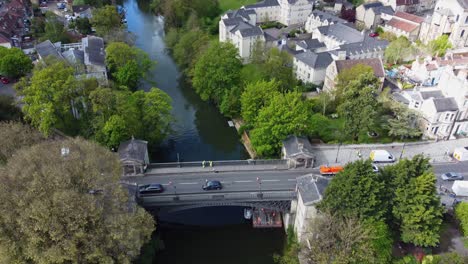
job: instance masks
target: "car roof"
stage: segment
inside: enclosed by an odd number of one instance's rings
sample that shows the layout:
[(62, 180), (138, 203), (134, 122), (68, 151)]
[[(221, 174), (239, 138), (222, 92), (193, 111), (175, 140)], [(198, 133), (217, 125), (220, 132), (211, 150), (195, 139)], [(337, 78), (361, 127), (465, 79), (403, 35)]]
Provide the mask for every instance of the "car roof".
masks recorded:
[(208, 181), (208, 184), (220, 184), (220, 181), (216, 180), (212, 180)]

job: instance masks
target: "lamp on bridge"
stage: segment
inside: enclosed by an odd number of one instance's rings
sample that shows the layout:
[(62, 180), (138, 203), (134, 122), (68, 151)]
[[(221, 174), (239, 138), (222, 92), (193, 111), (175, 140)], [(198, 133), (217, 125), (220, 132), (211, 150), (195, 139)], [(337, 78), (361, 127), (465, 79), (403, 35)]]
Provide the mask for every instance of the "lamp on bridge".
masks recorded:
[(261, 188), (261, 180), (258, 176), (256, 179), (259, 187), (259, 193), (257, 195), (258, 198), (263, 198), (263, 194)]
[(171, 181), (168, 183), (171, 187), (172, 185), (174, 189), (174, 193), (175, 197), (172, 199), (176, 200), (179, 200), (179, 196), (178, 198), (176, 190), (176, 185), (172, 183), (174, 182)]

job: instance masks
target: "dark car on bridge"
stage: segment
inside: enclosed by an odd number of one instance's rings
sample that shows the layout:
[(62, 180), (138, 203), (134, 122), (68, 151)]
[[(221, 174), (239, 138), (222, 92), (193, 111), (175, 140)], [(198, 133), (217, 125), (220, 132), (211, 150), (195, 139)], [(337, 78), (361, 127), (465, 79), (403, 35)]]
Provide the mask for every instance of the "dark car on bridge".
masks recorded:
[(164, 191), (164, 187), (160, 184), (148, 184), (144, 185), (139, 185), (136, 193), (137, 197), (151, 196), (154, 195), (161, 193)]
[(212, 181), (207, 181), (202, 187), (203, 190), (221, 190), (222, 188), (221, 182), (219, 181), (214, 180)]

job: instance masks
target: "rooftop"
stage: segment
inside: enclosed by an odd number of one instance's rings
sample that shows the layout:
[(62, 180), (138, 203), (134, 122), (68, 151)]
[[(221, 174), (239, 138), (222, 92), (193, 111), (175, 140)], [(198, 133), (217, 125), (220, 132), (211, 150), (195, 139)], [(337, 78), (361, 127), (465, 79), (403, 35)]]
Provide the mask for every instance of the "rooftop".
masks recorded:
[(300, 54), (295, 55), (296, 59), (315, 69), (319, 69), (328, 67), (331, 63), (333, 60), (331, 56), (328, 52), (316, 53), (308, 50)]
[(306, 175), (297, 178), (297, 182), (298, 190), (305, 205), (310, 205), (320, 201), (322, 199), (325, 190), (329, 183), (329, 179), (325, 178), (326, 177), (318, 176)]
[(316, 39), (309, 39), (305, 40), (299, 41), (295, 44), (298, 46), (304, 49), (309, 50), (325, 47), (325, 44), (321, 42)]
[(343, 42), (348, 43), (352, 43), (359, 42), (363, 41), (364, 37), (364, 34), (354, 28), (349, 24), (336, 23), (338, 24), (334, 24), (327, 26), (322, 26), (317, 28), (321, 34), (335, 38)]
[(338, 73), (345, 69), (348, 69), (359, 64), (370, 66), (373, 70), (375, 76), (381, 78), (385, 77), (385, 74), (382, 62), (380, 59), (376, 58), (372, 58), (368, 59), (348, 60), (339, 60), (335, 61), (337, 68)]
[(290, 157), (298, 154), (302, 154), (313, 155), (312, 152), (312, 147), (309, 140), (305, 137), (299, 136), (290, 135), (292, 136), (289, 136), (282, 142), (286, 153), (285, 153), (287, 157)]
[(397, 6), (408, 5), (414, 5), (419, 4), (419, 0), (396, 0), (396, 4)]
[(40, 57), (43, 59), (49, 56), (52, 56), (59, 59), (63, 59), (62, 55), (61, 54), (50, 40), (46, 40), (46, 41), (40, 43), (36, 45), (36, 50)]
[(91, 64), (92, 65), (105, 66), (105, 59), (104, 42), (102, 38), (93, 36), (86, 36), (88, 37), (82, 39), (83, 46), (85, 54), (85, 64), (87, 65)]
[(320, 10), (315, 10), (309, 15), (314, 15), (312, 16), (317, 17), (321, 20), (319, 21), (327, 21), (337, 23), (347, 23), (347, 21), (334, 15), (324, 12)]
[(415, 23), (419, 24), (423, 22), (424, 22), (424, 18), (422, 17), (417, 16), (409, 13), (397, 11), (394, 16), (400, 18), (405, 19), (403, 20), (411, 21)]
[(244, 6), (246, 9), (251, 8), (269, 7), (270, 6), (279, 6), (279, 4), (277, 0), (264, 0), (259, 2), (258, 2), (254, 4)]
[(390, 21), (388, 21), (386, 25), (387, 25), (394, 28), (402, 30), (402, 31), (411, 32), (418, 28), (419, 26), (418, 24), (407, 22), (404, 20), (399, 19), (394, 17), (395, 18), (390, 19)]
[(357, 54), (359, 53), (385, 49), (389, 44), (389, 42), (385, 40), (378, 40), (380, 39), (370, 37), (366, 35), (364, 38), (364, 41), (360, 42), (345, 44), (341, 45), (338, 51), (345, 51), (350, 54)]
[(436, 98), (432, 99), (436, 110), (437, 112), (456, 111), (458, 110), (458, 106), (454, 98), (450, 97), (451, 98)]

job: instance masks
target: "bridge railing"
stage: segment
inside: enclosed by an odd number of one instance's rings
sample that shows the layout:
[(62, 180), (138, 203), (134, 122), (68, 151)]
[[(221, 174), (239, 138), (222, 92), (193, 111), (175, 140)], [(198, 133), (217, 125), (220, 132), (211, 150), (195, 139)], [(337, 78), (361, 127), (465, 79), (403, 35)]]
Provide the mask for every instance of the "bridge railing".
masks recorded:
[[(222, 166), (245, 166), (268, 165), (282, 165), (287, 164), (287, 160), (279, 159), (273, 159), (269, 160), (229, 160), (211, 161), (213, 166), (213, 167)], [(201, 167), (203, 162), (204, 161), (197, 161), (195, 162), (181, 162), (159, 163), (151, 163), (148, 165), (148, 169), (167, 168), (195, 167)], [(210, 161), (205, 161), (205, 166), (210, 166)]]

